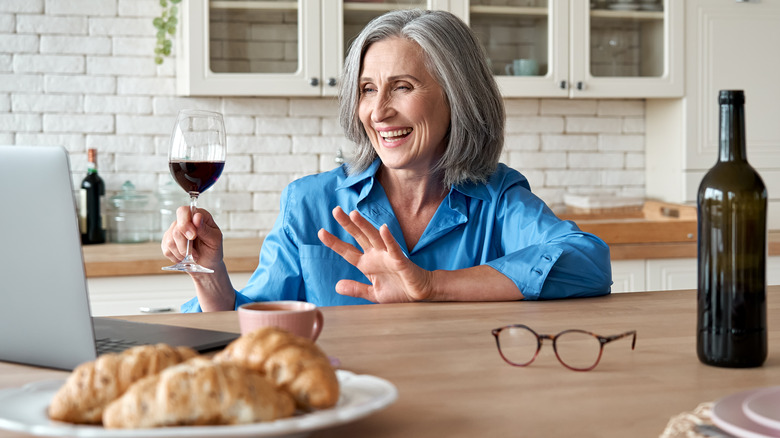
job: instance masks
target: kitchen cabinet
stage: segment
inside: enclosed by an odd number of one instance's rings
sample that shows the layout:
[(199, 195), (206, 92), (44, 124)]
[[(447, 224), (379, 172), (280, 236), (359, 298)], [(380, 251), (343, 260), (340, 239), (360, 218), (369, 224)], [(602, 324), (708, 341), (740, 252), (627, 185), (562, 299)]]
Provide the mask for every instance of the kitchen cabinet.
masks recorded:
[[(683, 96), (683, 8), (681, 2), (672, 0), (615, 2), (575, 0), (488, 0), (458, 1), (452, 0), (451, 10), (468, 22), (483, 42), (503, 94), (508, 97), (630, 98), (651, 98)], [(505, 66), (516, 58), (531, 58), (538, 62), (538, 73), (515, 77), (517, 72)]]
[[(667, 259), (623, 260), (613, 260), (611, 264), (612, 268), (613, 282), (612, 293), (688, 289), (697, 289), (697, 258), (669, 258)], [(767, 260), (767, 285), (780, 285), (780, 256), (769, 256)]]
[(685, 0), (685, 50), (687, 63), (685, 74), (685, 96), (681, 99), (666, 99), (648, 100), (646, 106), (646, 189), (648, 197), (678, 203), (695, 203), (699, 184), (706, 171), (716, 163), (718, 151), (719, 121), (718, 92), (722, 89), (745, 89), (746, 136), (748, 161), (761, 173), (769, 194), (769, 229), (780, 229), (780, 132), (777, 128), (778, 103), (780, 99), (780, 89), (775, 72), (780, 69), (780, 58), (772, 55), (772, 50), (780, 45), (780, 1), (740, 2), (732, 0)]
[(646, 290), (645, 269), (645, 260), (620, 260), (611, 262), (613, 284), (612, 285), (612, 293), (634, 292)]
[[(93, 316), (109, 316), (143, 314), (141, 307), (147, 307), (155, 309), (171, 309), (167, 312), (178, 312), (181, 305), (195, 296), (195, 292), (192, 280), (189, 275), (181, 274), (155, 274), (151, 275), (143, 275), (87, 278), (91, 311)], [(234, 288), (240, 289), (245, 285), (251, 276), (252, 272), (238, 272), (230, 275)]]
[(350, 42), (371, 19), (393, 9), (414, 8), (441, 9), (448, 0), (411, 0), (387, 2), (363, 1), (345, 2), (334, 0), (263, 1), (245, 0), (189, 0), (182, 3), (181, 37), (177, 39), (177, 93), (186, 95), (325, 96), (336, 96), (344, 58)]
[[(343, 60), (350, 41), (373, 18), (392, 9), (417, 8), (449, 10), (469, 23), (483, 42), (503, 94), (507, 97), (554, 97), (606, 98), (669, 97), (682, 95), (682, 3), (671, 0), (635, 0), (628, 3), (633, 10), (607, 9), (606, 2), (596, 0), (593, 8), (584, 0), (443, 0), (370, 1), (310, 0), (285, 1), (220, 0), (191, 0), (182, 3), (181, 37), (177, 39), (177, 91), (183, 95), (333, 96), (337, 93)], [(509, 66), (516, 59), (532, 59), (527, 75), (517, 75)]]

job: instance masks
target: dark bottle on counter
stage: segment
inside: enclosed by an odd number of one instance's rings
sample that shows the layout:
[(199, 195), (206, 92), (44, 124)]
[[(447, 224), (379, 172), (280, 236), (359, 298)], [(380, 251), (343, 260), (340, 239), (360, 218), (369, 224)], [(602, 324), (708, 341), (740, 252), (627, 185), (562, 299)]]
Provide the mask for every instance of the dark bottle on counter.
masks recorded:
[(703, 178), (698, 191), (698, 234), (697, 355), (704, 364), (726, 367), (753, 367), (762, 365), (767, 356), (766, 295), (767, 211), (767, 191), (760, 176), (747, 161), (746, 148), (744, 106), (744, 94), (742, 90), (721, 90), (719, 96), (720, 117), (719, 154), (717, 163)]
[(87, 176), (82, 180), (80, 194), (80, 215), (79, 219), (81, 232), (82, 244), (93, 244), (104, 243), (106, 240), (106, 231), (102, 211), (105, 194), (105, 188), (104, 183), (97, 171), (97, 153), (96, 149), (88, 149), (88, 167)]

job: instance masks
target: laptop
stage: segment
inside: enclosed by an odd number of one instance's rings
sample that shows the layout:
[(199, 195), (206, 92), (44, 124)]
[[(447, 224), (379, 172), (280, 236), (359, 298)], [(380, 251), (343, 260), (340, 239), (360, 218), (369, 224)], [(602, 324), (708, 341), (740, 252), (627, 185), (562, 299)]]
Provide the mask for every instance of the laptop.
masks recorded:
[(109, 339), (111, 343), (124, 345), (164, 343), (177, 346), (189, 346), (200, 352), (221, 348), (240, 335), (233, 333), (96, 317), (91, 317), (72, 179), (68, 154), (64, 148), (53, 146), (0, 146), (0, 360), (52, 368), (71, 370), (81, 363), (95, 359), (99, 354), (96, 344), (97, 340)]

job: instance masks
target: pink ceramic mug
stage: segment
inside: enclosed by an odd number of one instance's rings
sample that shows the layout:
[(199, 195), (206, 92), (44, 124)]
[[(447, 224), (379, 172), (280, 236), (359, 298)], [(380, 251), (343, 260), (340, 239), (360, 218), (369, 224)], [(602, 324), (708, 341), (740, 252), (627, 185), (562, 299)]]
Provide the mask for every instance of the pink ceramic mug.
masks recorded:
[(238, 307), (238, 315), (241, 334), (250, 332), (266, 326), (274, 326), (288, 331), (296, 335), (316, 341), (323, 327), (324, 322), (322, 313), (312, 303), (297, 301), (274, 301), (270, 302), (257, 302), (244, 304)]

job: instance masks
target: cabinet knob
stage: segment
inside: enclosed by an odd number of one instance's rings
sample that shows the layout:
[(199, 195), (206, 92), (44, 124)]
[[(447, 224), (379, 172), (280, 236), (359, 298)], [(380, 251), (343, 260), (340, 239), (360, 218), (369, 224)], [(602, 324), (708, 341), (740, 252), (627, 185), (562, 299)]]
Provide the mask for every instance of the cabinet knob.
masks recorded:
[(566, 80), (562, 80), (559, 85), (561, 89), (567, 89), (567, 82)]
[(315, 77), (311, 77), (313, 78), (310, 78), (309, 83), (311, 86), (315, 87), (319, 85), (319, 79)]
[(582, 81), (578, 81), (576, 85), (576, 88), (579, 90), (583, 90), (584, 88), (584, 83)]
[(330, 77), (332, 78), (329, 78), (327, 83), (329, 87), (334, 87), (337, 85), (337, 81), (336, 78)]

